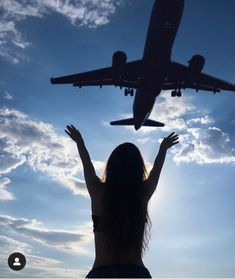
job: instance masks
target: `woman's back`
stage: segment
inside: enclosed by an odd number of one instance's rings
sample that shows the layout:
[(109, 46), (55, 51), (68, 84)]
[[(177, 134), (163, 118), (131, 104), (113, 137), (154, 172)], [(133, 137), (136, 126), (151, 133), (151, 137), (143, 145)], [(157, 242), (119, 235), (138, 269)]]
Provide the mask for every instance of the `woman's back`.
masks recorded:
[(143, 158), (138, 148), (132, 143), (127, 142), (117, 146), (112, 152), (108, 160), (103, 177), (102, 197), (102, 213), (104, 230), (103, 231), (103, 235), (105, 239), (105, 245), (110, 252), (115, 258), (115, 262), (124, 262), (123, 256), (124, 257), (129, 260), (135, 256), (135, 260), (140, 261), (143, 252), (147, 247), (147, 235), (150, 222), (147, 210), (146, 203), (143, 198), (144, 196), (144, 181), (146, 178), (146, 170)]
[[(115, 251), (108, 251), (107, 246), (104, 235), (103, 226), (102, 228), (104, 214), (103, 213), (102, 201), (104, 197), (104, 183), (97, 186), (100, 188), (96, 195), (91, 198), (91, 207), (93, 224), (94, 228), (93, 228), (95, 244), (95, 260), (93, 266), (93, 268), (106, 265), (113, 264), (135, 264), (144, 266), (141, 256), (138, 251), (134, 250), (130, 251), (130, 254), (126, 253), (122, 255), (121, 260), (117, 261), (117, 256)], [(144, 202), (147, 211), (147, 206), (148, 202), (146, 199)], [(140, 245), (141, 247), (141, 242)]]

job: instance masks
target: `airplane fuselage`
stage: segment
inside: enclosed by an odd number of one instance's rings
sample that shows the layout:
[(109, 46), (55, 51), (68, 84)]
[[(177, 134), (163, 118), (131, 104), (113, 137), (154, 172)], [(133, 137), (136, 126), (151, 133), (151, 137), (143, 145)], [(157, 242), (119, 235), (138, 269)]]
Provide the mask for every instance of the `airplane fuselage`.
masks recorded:
[(133, 107), (134, 125), (136, 130), (140, 128), (145, 121), (149, 116), (152, 110), (156, 97), (161, 93), (161, 86), (165, 79), (168, 66), (171, 62), (171, 50), (178, 28), (182, 15), (184, 3), (184, 0), (156, 0), (152, 12), (148, 31), (142, 60), (143, 64), (140, 87), (136, 92)]

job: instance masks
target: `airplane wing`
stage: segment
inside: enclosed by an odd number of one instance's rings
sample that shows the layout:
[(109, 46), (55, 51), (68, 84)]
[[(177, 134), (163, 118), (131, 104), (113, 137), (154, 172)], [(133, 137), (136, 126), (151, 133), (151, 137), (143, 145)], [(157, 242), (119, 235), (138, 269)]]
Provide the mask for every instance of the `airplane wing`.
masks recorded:
[(104, 68), (86, 72), (54, 78), (51, 78), (50, 80), (52, 84), (72, 84), (79, 87), (86, 86), (94, 86), (113, 85), (122, 87), (139, 88), (139, 78), (141, 74), (142, 60), (137, 60), (130, 62), (126, 63), (124, 67), (122, 72), (121, 77), (118, 81), (113, 79), (113, 68), (111, 67)]
[(184, 88), (189, 88), (199, 90), (203, 90), (215, 92), (220, 92), (220, 90), (222, 90), (235, 91), (235, 84), (230, 83), (221, 79), (208, 75), (204, 73), (200, 73), (195, 76), (192, 76), (192, 74), (188, 67), (178, 63), (174, 62), (172, 62), (169, 68), (168, 74), (166, 79), (162, 87), (163, 90), (167, 90), (181, 88), (186, 89)]

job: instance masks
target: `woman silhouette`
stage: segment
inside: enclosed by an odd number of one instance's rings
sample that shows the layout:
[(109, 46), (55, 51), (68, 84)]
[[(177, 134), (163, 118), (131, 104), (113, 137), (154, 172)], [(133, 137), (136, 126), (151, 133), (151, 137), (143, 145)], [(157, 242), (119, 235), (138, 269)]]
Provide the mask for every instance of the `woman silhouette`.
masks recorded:
[(178, 143), (178, 135), (172, 133), (162, 141), (159, 151), (149, 175), (148, 176), (143, 159), (139, 150), (133, 143), (124, 143), (116, 147), (111, 154), (107, 162), (106, 168), (102, 180), (97, 176), (89, 155), (80, 132), (71, 124), (65, 131), (77, 144), (79, 154), (83, 164), (85, 181), (91, 198), (91, 204), (93, 224), (93, 230), (95, 237), (95, 260), (92, 268), (85, 278), (151, 278), (149, 271), (144, 265), (142, 261), (143, 254), (146, 250), (150, 234), (151, 223), (148, 213), (148, 203), (157, 186), (162, 167), (166, 156), (167, 149)]

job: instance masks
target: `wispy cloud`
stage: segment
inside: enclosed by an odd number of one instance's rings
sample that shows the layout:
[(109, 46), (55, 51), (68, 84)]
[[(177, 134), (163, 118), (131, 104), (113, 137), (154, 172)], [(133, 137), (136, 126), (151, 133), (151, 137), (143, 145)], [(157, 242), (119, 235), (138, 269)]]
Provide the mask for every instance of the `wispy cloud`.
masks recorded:
[(19, 63), (20, 61), (29, 59), (24, 50), (32, 44), (23, 35), (17, 26), (20, 21), (25, 20), (29, 17), (37, 17), (41, 18), (53, 12), (59, 13), (70, 21), (72, 25), (85, 26), (90, 28), (94, 28), (108, 23), (111, 15), (115, 13), (122, 0), (117, 1), (111, 0), (81, 0), (77, 1), (67, 0), (41, 0), (33, 1), (25, 0), (27, 1), (13, 0), (2, 0), (0, 3), (0, 11), (1, 15), (0, 26), (0, 56), (13, 63)]
[(3, 98), (7, 100), (12, 100), (13, 98), (13, 97), (8, 91), (4, 91), (3, 94)]
[(83, 254), (90, 255), (90, 252), (85, 249), (84, 245), (92, 241), (92, 232), (93, 231), (89, 230), (90, 223), (84, 224), (82, 229), (72, 230), (69, 231), (47, 228), (40, 222), (38, 220), (34, 219), (31, 220), (23, 218), (17, 219), (10, 216), (4, 215), (0, 215), (0, 225), (5, 228), (3, 233), (9, 232), (8, 233), (13, 235), (19, 238), (20, 236), (27, 237), (32, 240), (39, 242), (45, 246), (49, 246), (53, 248), (61, 251), (81, 253)]
[(34, 277), (36, 273), (38, 277), (48, 278), (65, 277), (84, 278), (88, 271), (84, 269), (80, 269), (74, 270), (76, 269), (63, 268), (63, 262), (57, 259), (50, 258), (46, 257), (41, 257), (34, 254), (33, 247), (26, 243), (17, 240), (7, 236), (1, 235), (0, 238), (0, 248), (1, 246), (0, 263), (1, 277), (6, 277), (7, 279), (10, 275), (10, 271), (7, 264), (7, 260), (9, 256), (9, 251), (18, 251), (24, 254), (27, 260), (27, 268), (23, 269), (21, 273), (22, 278)]
[[(15, 64), (19, 63), (20, 60), (28, 60), (28, 57), (24, 54), (23, 50), (29, 46), (30, 46), (30, 42), (26, 41), (20, 31), (17, 30), (15, 22), (11, 19), (4, 19), (4, 17), (7, 17), (7, 13), (0, 21), (0, 56), (6, 60), (10, 62)], [(1, 11), (2, 5), (0, 2), (0, 13)]]
[[(84, 182), (78, 179), (78, 175), (82, 176), (83, 170), (82, 164), (77, 151), (76, 146), (68, 136), (59, 135), (51, 124), (34, 119), (27, 115), (15, 109), (5, 108), (0, 109), (0, 175), (6, 175), (18, 167), (24, 164), (30, 166), (33, 170), (44, 173), (54, 180), (67, 187), (75, 194), (83, 195), (87, 197), (88, 195)], [(103, 166), (105, 164), (99, 161), (94, 161), (95, 168), (99, 171)], [(7, 198), (6, 184), (10, 182), (5, 178), (2, 190)]]
[(7, 200), (11, 200), (15, 199), (14, 195), (11, 193), (6, 189), (6, 185), (7, 185), (12, 181), (8, 178), (0, 178), (0, 200), (4, 201)]

